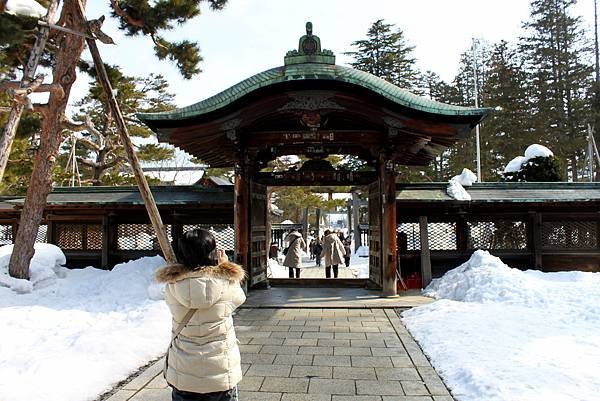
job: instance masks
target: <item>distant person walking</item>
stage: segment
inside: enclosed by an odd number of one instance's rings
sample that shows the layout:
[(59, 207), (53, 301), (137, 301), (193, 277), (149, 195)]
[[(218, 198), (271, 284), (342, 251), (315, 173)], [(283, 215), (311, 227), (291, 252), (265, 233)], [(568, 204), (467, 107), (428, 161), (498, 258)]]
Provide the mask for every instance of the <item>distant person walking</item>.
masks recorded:
[(326, 278), (331, 278), (331, 271), (333, 268), (333, 274), (334, 278), (338, 278), (338, 267), (344, 260), (345, 253), (344, 246), (339, 237), (336, 233), (329, 230), (326, 230), (324, 234), (323, 247), (325, 262), (325, 268)]
[(283, 266), (288, 267), (289, 271), (289, 278), (294, 278), (294, 272), (295, 274), (295, 278), (300, 278), (300, 273), (302, 266), (302, 251), (307, 248), (306, 244), (300, 233), (296, 229), (287, 235), (286, 240), (288, 244), (287, 250), (283, 264)]
[(320, 267), (321, 263), (323, 248), (321, 241), (322, 240), (317, 239), (315, 240), (314, 251), (316, 263), (316, 266)]
[(351, 251), (350, 242), (348, 241), (347, 240), (344, 244), (345, 257), (344, 255), (345, 266), (348, 267), (350, 266), (350, 259)]

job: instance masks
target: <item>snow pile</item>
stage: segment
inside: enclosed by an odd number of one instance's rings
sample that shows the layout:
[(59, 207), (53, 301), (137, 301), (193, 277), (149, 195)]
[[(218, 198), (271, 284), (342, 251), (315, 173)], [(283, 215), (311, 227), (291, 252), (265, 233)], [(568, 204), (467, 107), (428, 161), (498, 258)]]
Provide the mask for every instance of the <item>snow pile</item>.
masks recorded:
[[(350, 263), (350, 268), (355, 278), (369, 278), (369, 247), (363, 245), (358, 248), (351, 256)], [(354, 247), (352, 244), (352, 250)]]
[(521, 170), (523, 165), (531, 159), (538, 157), (549, 157), (553, 156), (553, 152), (546, 147), (542, 145), (536, 144), (532, 144), (527, 148), (525, 152), (525, 156), (518, 156), (513, 159), (506, 165), (504, 170), (504, 174), (509, 173), (515, 173)]
[(14, 15), (19, 15), (32, 17), (37, 18), (41, 18), (47, 14), (47, 10), (37, 2), (33, 0), (7, 0), (5, 7), (5, 12)]
[(460, 175), (455, 176), (449, 180), (449, 184), (447, 188), (447, 194), (454, 199), (459, 200), (464, 200), (468, 201), (471, 200), (471, 197), (465, 189), (464, 186), (472, 186), (473, 183), (477, 181), (477, 176), (470, 170), (465, 168)]
[(164, 289), (153, 281), (154, 271), (166, 262), (157, 255), (117, 265), (111, 272), (90, 267), (68, 271), (66, 277), (27, 294), (17, 295), (8, 288), (0, 287), (0, 378), (0, 400), (21, 401), (41, 400), (54, 401), (77, 401), (94, 400), (149, 361), (161, 357), (170, 341), (171, 316), (163, 299), (155, 300)]
[(0, 246), (0, 286), (8, 287), (18, 293), (29, 293), (35, 288), (51, 284), (57, 278), (65, 278), (67, 270), (63, 265), (67, 262), (65, 256), (61, 250), (56, 245), (41, 243), (34, 244), (34, 255), (29, 266), (30, 276), (30, 280), (18, 279), (9, 276), (8, 268), (13, 248), (13, 245)]
[(434, 281), (423, 292), (440, 299), (436, 302), (402, 313), (403, 321), (421, 346), (456, 398), (462, 401), (529, 401), (548, 400), (565, 401), (596, 400), (600, 389), (600, 377), (597, 372), (600, 353), (600, 273), (569, 272), (549, 273), (512, 269), (486, 251), (476, 251), (469, 261)]

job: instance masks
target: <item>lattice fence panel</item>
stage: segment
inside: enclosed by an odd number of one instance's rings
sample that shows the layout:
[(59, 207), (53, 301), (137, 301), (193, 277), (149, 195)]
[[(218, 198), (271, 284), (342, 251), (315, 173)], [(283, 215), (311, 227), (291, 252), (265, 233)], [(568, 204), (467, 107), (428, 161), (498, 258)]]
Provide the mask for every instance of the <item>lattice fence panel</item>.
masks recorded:
[(430, 250), (457, 250), (456, 226), (456, 222), (428, 222), (428, 237)]
[[(118, 224), (117, 229), (118, 236), (117, 243), (117, 248), (120, 250), (161, 250), (154, 230), (152, 224)], [(169, 240), (172, 241), (171, 225), (166, 224), (165, 226)]]
[(79, 250), (83, 249), (84, 239), (84, 234), (85, 224), (70, 224), (55, 224), (55, 238), (56, 244), (59, 248), (63, 249), (72, 250)]
[(13, 236), (12, 225), (8, 224), (10, 225), (0, 225), (0, 245), (8, 245), (13, 243)]
[(87, 224), (86, 240), (87, 250), (102, 250), (102, 224)]
[(48, 241), (48, 236), (47, 232), (48, 230), (48, 226), (46, 225), (40, 225), (37, 233), (35, 242), (38, 243), (47, 243)]
[(468, 221), (468, 249), (475, 249), (512, 250), (522, 250), (527, 249), (527, 230), (526, 223), (522, 221), (499, 220), (493, 221)]
[[(396, 230), (398, 234), (403, 233), (406, 237), (406, 241), (407, 246), (406, 250), (420, 250), (420, 228), (419, 223), (413, 223), (402, 223), (398, 225)], [(397, 245), (400, 246), (400, 244)]]
[(542, 245), (544, 249), (598, 249), (600, 245), (598, 235), (599, 232), (598, 221), (550, 221), (542, 223)]
[(232, 226), (224, 224), (212, 224), (214, 225), (206, 224), (195, 224), (191, 225), (183, 225), (183, 232), (190, 230), (199, 228), (207, 230), (211, 232), (215, 237), (217, 244), (217, 246), (227, 251), (234, 251), (235, 247), (235, 234), (234, 229)]

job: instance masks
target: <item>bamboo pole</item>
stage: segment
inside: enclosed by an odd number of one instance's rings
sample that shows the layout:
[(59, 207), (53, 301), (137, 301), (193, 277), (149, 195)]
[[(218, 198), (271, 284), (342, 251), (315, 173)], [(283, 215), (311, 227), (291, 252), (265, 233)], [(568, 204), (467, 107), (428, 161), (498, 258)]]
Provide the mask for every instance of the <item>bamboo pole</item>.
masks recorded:
[[(142, 198), (157, 236), (158, 242), (165, 258), (168, 263), (176, 263), (177, 260), (173, 250), (151, 191), (147, 182), (136, 154), (124, 119), (116, 99), (97, 46), (92, 34), (89, 29), (89, 23), (86, 37), (86, 41), (95, 65), (99, 80), (107, 97), (109, 108), (114, 119), (122, 142), (126, 151), (127, 156), (135, 177)], [(83, 6), (79, 3), (78, 10), (81, 18), (86, 21)]]
[[(0, 138), (0, 182), (2, 182), (16, 132), (20, 119), (26, 105), (19, 102), (14, 102), (9, 114), (8, 119), (3, 129)], [(20, 85), (21, 90), (25, 88), (34, 80), (34, 76), (41, 57), (45, 48), (47, 40), (49, 36), (50, 30), (47, 26), (41, 26), (38, 30), (35, 42), (30, 55), (26, 67), (25, 65), (23, 76)], [(59, 0), (52, 0), (49, 4), (45, 18), (47, 22), (53, 21), (55, 17), (58, 7)]]

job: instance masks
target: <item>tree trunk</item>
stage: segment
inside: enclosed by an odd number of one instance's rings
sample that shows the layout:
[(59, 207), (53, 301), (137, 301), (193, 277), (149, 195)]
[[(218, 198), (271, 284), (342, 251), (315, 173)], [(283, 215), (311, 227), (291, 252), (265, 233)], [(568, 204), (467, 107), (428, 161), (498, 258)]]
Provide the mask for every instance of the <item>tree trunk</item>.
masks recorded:
[[(0, 183), (2, 181), (9, 158), (13, 142), (23, 110), (26, 105), (19, 103), (14, 103), (9, 114), (8, 120), (3, 129), (0, 138)], [(27, 64), (25, 67), (23, 77), (21, 83), (21, 89), (33, 80), (40, 59), (45, 47), (49, 34), (49, 28), (45, 27), (39, 27), (35, 43), (33, 47)], [(56, 13), (58, 5), (58, 0), (53, 0), (49, 4), (47, 13), (45, 17), (46, 21), (52, 21)]]
[[(47, 113), (42, 121), (40, 147), (34, 161), (34, 165), (15, 241), (14, 249), (10, 259), (9, 272), (12, 277), (29, 279), (29, 263), (34, 253), (34, 243), (46, 203), (46, 198), (52, 187), (52, 171), (60, 145), (62, 141), (63, 119), (72, 84), (75, 82), (77, 63), (84, 48), (84, 38), (66, 33), (59, 44), (56, 56), (56, 65), (53, 72), (53, 83), (61, 85), (64, 92), (64, 96), (51, 91), (49, 99)], [(76, 13), (79, 1), (85, 4), (84, 0), (66, 0), (63, 7), (60, 20), (67, 27), (76, 31), (84, 32), (86, 28)]]

